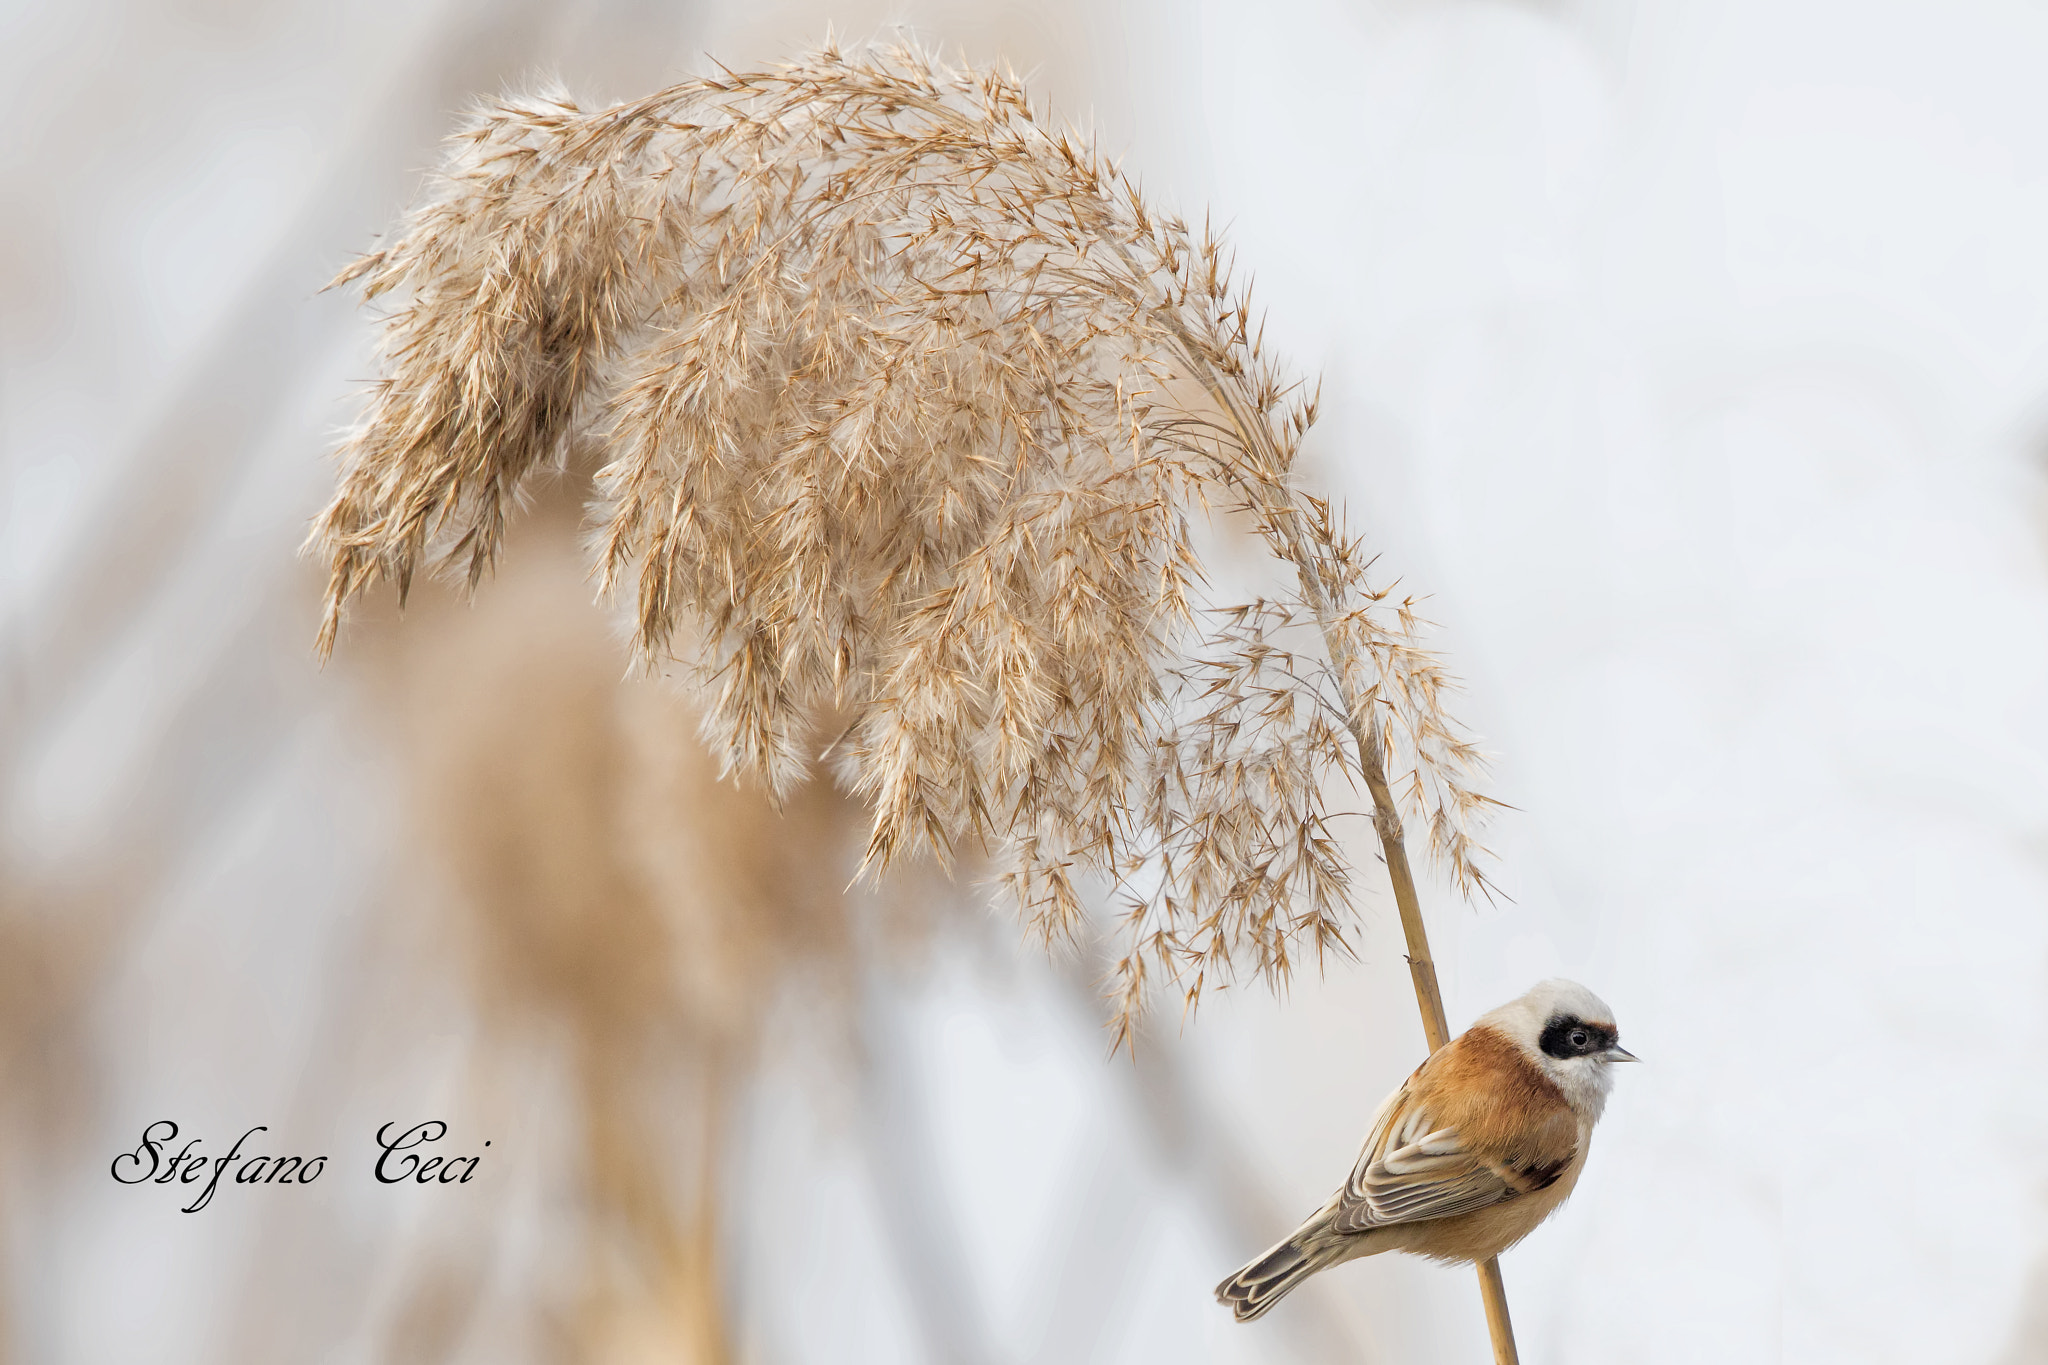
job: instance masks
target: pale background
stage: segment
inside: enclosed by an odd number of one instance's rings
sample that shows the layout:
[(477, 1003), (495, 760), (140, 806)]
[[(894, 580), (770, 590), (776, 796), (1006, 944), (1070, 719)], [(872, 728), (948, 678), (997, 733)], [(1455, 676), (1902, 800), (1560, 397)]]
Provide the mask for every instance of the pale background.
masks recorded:
[[(446, 890), (401, 848), (423, 816), (403, 743), (373, 717), (411, 705), (365, 630), (323, 674), (310, 661), (314, 579), (293, 557), (370, 356), (368, 320), (320, 284), (394, 218), (467, 100), (551, 71), (588, 100), (632, 97), (719, 61), (763, 65), (819, 37), (890, 31), (1018, 65), (1058, 113), (1090, 121), (1160, 201), (1226, 223), (1281, 348), (1327, 381), (1314, 478), (1343, 493), (1388, 570), (1426, 593), (1497, 767), (1501, 907), (1428, 900), (1453, 1027), (1553, 972), (1591, 984), (1649, 1064), (1624, 1074), (1577, 1197), (1503, 1263), (1526, 1362), (2048, 1362), (2048, 546), (2048, 8), (2036, 3), (1120, 3), (106, 3), (0, 9), (0, 810), (0, 1359), (68, 1365), (250, 1361), (1480, 1361), (1486, 1348), (1471, 1273), (1381, 1259), (1334, 1272), (1249, 1329), (1209, 1302), (1209, 1286), (1318, 1202), (1344, 1173), (1371, 1109), (1422, 1048), (1390, 906), (1367, 899), (1362, 956), (1278, 1000), (1249, 989), (1161, 1026), (1138, 1065), (1109, 1060), (1086, 962), (1050, 965), (969, 890), (901, 892), (948, 908), (915, 949), (848, 948), (838, 1007), (778, 997), (740, 1102), (721, 1122), (713, 1341), (650, 1309), (549, 1309), (562, 1283), (597, 1283), (575, 1170), (576, 1071), (541, 1027), (506, 1043), (436, 912)], [(167, 1115), (220, 1151), (247, 1126), (331, 1168), (306, 1190), (225, 1189), (193, 1216), (169, 1190), (114, 1185), (107, 1163)], [(492, 1146), (488, 1181), (446, 1192), (377, 1187), (364, 1154), (377, 1123), (435, 1117)], [(673, 1300), (631, 1264), (600, 1269), (619, 1304)], [(658, 1055), (635, 1083), (653, 1111), (670, 1092)], [(418, 613), (386, 639), (468, 618)]]

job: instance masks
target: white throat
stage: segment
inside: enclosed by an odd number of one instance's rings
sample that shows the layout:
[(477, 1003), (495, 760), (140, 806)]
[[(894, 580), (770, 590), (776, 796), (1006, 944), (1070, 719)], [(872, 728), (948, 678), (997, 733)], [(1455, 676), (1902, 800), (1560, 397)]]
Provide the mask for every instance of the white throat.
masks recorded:
[(1612, 1064), (1593, 1057), (1582, 1057), (1559, 1061), (1538, 1053), (1537, 1058), (1544, 1072), (1559, 1088), (1572, 1108), (1590, 1124), (1598, 1121), (1602, 1114), (1613, 1084)]

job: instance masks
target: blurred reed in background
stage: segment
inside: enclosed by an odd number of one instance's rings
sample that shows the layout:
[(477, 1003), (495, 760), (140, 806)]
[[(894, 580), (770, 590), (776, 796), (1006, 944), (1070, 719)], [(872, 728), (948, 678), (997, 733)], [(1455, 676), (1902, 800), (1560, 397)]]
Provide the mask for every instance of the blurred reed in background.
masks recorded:
[[(832, 1033), (845, 1032), (856, 996), (860, 951), (915, 939), (952, 898), (911, 876), (893, 884), (887, 900), (846, 894), (859, 852), (859, 811), (823, 784), (804, 787), (780, 805), (720, 781), (689, 704), (655, 679), (621, 680), (618, 640), (585, 591), (577, 536), (580, 508), (558, 483), (522, 521), (512, 565), (472, 609), (424, 591), (403, 626), (388, 622), (370, 644), (378, 706), (404, 765), (409, 852), (421, 876), (446, 886), (484, 1031), (476, 1065), (486, 1071), (541, 1048), (566, 1070), (574, 1119), (567, 1149), (581, 1198), (549, 1231), (576, 1247), (564, 1259), (578, 1278), (524, 1300), (570, 1342), (572, 1359), (611, 1359), (649, 1352), (662, 1359), (711, 1362), (733, 1358), (723, 1308), (719, 1196), (729, 1122), (761, 1052), (763, 1024), (777, 1005)], [(432, 1301), (459, 1279), (428, 1274), (402, 1322), (441, 1323), (459, 1306)]]

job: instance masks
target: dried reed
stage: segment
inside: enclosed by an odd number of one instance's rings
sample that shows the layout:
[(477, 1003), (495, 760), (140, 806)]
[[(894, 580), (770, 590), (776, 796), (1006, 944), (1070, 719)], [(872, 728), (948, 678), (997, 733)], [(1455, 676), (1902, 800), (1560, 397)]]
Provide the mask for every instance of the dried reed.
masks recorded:
[[(472, 589), (492, 562), (521, 484), (584, 436), (602, 444), (600, 576), (637, 587), (636, 648), (649, 668), (680, 657), (704, 687), (707, 735), (732, 769), (787, 794), (807, 772), (829, 721), (842, 778), (872, 806), (866, 868), (921, 846), (945, 857), (965, 839), (996, 846), (1005, 885), (1048, 942), (1072, 934), (1083, 915), (1078, 875), (1104, 878), (1123, 911), (1116, 1017), (1124, 1041), (1156, 973), (1196, 1003), (1206, 985), (1250, 971), (1284, 981), (1301, 947), (1347, 951), (1349, 871), (1327, 823), (1326, 776), (1363, 777), (1391, 877), (1430, 1047), (1448, 1032), (1403, 840), (1402, 814), (1425, 821), (1432, 850), (1464, 891), (1485, 886), (1472, 826), (1488, 801), (1469, 782), (1478, 756), (1442, 706), (1447, 677), (1415, 640), (1414, 605), (1368, 583), (1368, 562), (1331, 508), (1290, 481), (1316, 400), (1272, 363), (1216, 237), (1149, 210), (1134, 185), (1081, 137), (1041, 127), (1013, 76), (940, 66), (913, 50), (850, 58), (830, 48), (781, 70), (692, 81), (634, 103), (587, 112), (561, 94), (488, 106), (452, 142), (446, 167), (396, 239), (341, 275), (401, 301), (386, 327), (387, 374), (342, 455), (341, 487), (312, 536), (332, 564), (320, 649), (331, 650), (345, 603), (380, 576), (404, 593), (422, 563), (463, 566)], [(1294, 570), (1291, 590), (1232, 607), (1206, 603), (1189, 518), (1215, 503), (1243, 510), (1275, 559)], [(1515, 1359), (1497, 1264), (1480, 1271), (1497, 1360)]]
[[(521, 485), (583, 437), (601, 443), (599, 564), (604, 584), (636, 589), (636, 649), (650, 667), (681, 658), (704, 688), (707, 735), (732, 769), (788, 794), (829, 739), (842, 777), (872, 808), (866, 866), (971, 840), (994, 848), (1006, 887), (1048, 940), (1076, 930), (1088, 876), (1104, 880), (1124, 913), (1117, 985), (1120, 1040), (1158, 977), (1195, 1002), (1206, 985), (1251, 971), (1284, 980), (1303, 948), (1347, 950), (1349, 870), (1329, 826), (1326, 776), (1363, 775), (1390, 853), (1406, 812), (1463, 889), (1479, 888), (1474, 750), (1444, 710), (1445, 674), (1416, 643), (1413, 604), (1367, 582), (1368, 562), (1329, 505), (1294, 488), (1290, 473), (1316, 401), (1272, 362), (1216, 237), (1159, 214), (1083, 139), (1040, 126), (1013, 76), (941, 67), (914, 51), (850, 57), (830, 48), (777, 71), (693, 81), (635, 103), (586, 112), (560, 94), (493, 104), (452, 140), (447, 165), (395, 239), (341, 276), (400, 302), (386, 324), (387, 373), (343, 452), (340, 488), (312, 537), (332, 562), (323, 652), (350, 597), (381, 577), (405, 592), (420, 565), (454, 564), (474, 587), (493, 560)], [(1239, 509), (1294, 582), (1242, 605), (1210, 603), (1190, 524), (1213, 506)]]

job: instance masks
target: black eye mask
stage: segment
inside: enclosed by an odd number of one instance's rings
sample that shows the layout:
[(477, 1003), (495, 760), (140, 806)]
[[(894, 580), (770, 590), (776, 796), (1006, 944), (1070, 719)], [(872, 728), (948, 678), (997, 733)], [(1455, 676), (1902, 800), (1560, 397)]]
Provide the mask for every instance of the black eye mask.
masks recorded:
[[(1590, 1024), (1572, 1015), (1560, 1015), (1552, 1018), (1545, 1027), (1539, 1039), (1540, 1049), (1551, 1058), (1565, 1059), (1598, 1054), (1616, 1045), (1619, 1036), (1612, 1027)], [(1574, 1041), (1574, 1033), (1583, 1038), (1583, 1042)]]

